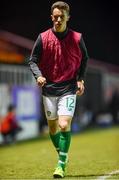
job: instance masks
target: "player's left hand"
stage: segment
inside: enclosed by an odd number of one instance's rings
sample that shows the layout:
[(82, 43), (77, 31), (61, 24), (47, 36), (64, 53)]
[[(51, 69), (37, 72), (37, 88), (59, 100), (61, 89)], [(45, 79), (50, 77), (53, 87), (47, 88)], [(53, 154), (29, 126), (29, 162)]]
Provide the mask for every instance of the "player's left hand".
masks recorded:
[(84, 81), (82, 79), (81, 81), (77, 81), (77, 89), (76, 94), (80, 96), (84, 93), (84, 89), (85, 89), (84, 85)]

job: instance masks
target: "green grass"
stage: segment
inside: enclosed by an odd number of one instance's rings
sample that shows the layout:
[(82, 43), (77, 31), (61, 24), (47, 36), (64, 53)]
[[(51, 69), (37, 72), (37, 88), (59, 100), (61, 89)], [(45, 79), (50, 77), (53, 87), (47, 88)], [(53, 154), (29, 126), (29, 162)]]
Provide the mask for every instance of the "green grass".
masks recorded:
[[(63, 179), (96, 179), (100, 176), (102, 176), (116, 170), (119, 170), (119, 127), (115, 127), (111, 128), (98, 130), (86, 131), (77, 135), (73, 135), (69, 153), (69, 162), (66, 177)], [(39, 139), (26, 142), (19, 143), (5, 147), (0, 147), (0, 179), (4, 180), (5, 179), (52, 179), (52, 175), (55, 166), (57, 162), (57, 154), (55, 151), (49, 138), (45, 138), (44, 140)], [(110, 178), (115, 179), (119, 179), (119, 174), (114, 174)]]

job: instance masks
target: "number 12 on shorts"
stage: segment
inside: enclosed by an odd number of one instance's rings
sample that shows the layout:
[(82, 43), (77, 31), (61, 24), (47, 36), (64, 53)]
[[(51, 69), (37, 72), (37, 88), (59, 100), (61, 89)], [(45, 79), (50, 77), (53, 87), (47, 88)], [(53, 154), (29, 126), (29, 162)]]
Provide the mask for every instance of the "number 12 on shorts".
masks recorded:
[(71, 111), (74, 110), (75, 105), (75, 101), (74, 97), (67, 97), (66, 100), (66, 106), (70, 112)]

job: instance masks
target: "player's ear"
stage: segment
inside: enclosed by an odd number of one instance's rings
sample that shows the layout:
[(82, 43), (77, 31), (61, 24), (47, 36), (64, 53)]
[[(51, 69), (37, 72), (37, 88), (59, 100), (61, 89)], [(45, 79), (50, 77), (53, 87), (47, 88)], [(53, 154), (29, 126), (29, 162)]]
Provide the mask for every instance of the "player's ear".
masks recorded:
[(53, 18), (54, 20), (52, 13), (51, 15), (51, 19), (53, 22)]
[(69, 21), (70, 17), (70, 15), (67, 16), (67, 21)]

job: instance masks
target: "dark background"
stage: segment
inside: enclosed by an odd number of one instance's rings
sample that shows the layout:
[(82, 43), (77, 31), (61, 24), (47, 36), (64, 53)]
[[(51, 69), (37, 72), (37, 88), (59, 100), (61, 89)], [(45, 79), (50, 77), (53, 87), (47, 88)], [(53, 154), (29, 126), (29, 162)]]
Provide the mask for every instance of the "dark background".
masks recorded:
[[(102, 1), (94, 0), (96, 1), (82, 0), (64, 0), (69, 3), (71, 10), (71, 18), (69, 24), (71, 28), (82, 33), (90, 57), (104, 62), (104, 61), (113, 64), (119, 65), (119, 48), (118, 44), (119, 40), (119, 26), (118, 28), (119, 21), (119, 17), (118, 12), (119, 10), (117, 1), (113, 0), (109, 1)], [(34, 0), (26, 1), (28, 0), (20, 1), (19, 0), (13, 1), (7, 1), (5, 0), (0, 2), (0, 29), (4, 30), (35, 40), (40, 32), (44, 31), (52, 25), (50, 18), (50, 6), (55, 0)]]

